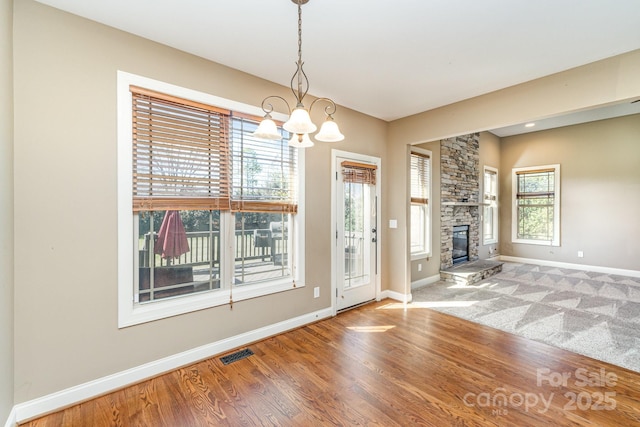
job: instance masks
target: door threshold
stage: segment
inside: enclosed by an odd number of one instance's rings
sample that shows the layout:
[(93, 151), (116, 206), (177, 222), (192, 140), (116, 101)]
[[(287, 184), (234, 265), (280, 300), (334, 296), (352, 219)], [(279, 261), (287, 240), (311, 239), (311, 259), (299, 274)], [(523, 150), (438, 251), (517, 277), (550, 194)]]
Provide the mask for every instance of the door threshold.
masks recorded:
[(336, 314), (339, 314), (346, 311), (360, 307), (371, 303), (376, 301), (375, 298), (373, 299), (356, 304), (345, 308), (340, 309), (336, 311)]

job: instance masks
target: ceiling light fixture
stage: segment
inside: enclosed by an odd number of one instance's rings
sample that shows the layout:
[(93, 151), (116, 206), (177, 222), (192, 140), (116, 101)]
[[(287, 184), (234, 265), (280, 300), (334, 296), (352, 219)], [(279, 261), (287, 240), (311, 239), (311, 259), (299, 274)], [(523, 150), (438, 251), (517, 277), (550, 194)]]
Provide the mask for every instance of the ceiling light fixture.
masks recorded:
[[(342, 141), (344, 137), (333, 118), (336, 108), (335, 102), (328, 98), (318, 98), (313, 101), (307, 110), (302, 103), (309, 89), (309, 81), (303, 70), (302, 53), (302, 5), (308, 3), (309, 0), (291, 0), (298, 8), (298, 55), (297, 68), (291, 79), (291, 89), (296, 99), (296, 106), (292, 111), (288, 102), (282, 97), (275, 95), (268, 96), (262, 102), (262, 109), (266, 114), (253, 135), (259, 138), (275, 140), (282, 139), (282, 135), (278, 131), (277, 127), (271, 116), (274, 109), (270, 101), (277, 98), (285, 102), (289, 111), (289, 119), (284, 123), (283, 128), (292, 134), (288, 145), (301, 148), (310, 147), (314, 145), (309, 135), (317, 130), (317, 126), (311, 121), (310, 112), (316, 102), (326, 102), (325, 112), (327, 116), (319, 131), (315, 136), (316, 140), (324, 142), (335, 142)], [(298, 84), (294, 89), (294, 82)]]

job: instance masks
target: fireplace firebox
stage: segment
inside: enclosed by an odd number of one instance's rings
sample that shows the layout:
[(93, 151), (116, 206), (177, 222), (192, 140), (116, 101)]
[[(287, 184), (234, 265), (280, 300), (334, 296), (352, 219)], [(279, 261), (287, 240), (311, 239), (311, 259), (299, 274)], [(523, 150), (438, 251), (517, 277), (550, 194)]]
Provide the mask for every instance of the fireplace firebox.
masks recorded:
[(458, 226), (453, 226), (453, 251), (452, 256), (453, 260), (453, 264), (464, 262), (469, 260), (469, 225), (462, 225)]

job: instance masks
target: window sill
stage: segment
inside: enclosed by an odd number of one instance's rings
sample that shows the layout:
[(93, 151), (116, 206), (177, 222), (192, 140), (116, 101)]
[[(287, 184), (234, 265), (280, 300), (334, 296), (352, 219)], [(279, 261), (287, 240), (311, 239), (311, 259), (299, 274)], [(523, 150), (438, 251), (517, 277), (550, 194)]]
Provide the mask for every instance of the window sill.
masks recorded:
[(295, 288), (291, 279), (286, 279), (267, 283), (240, 286), (236, 286), (231, 290), (227, 289), (210, 291), (191, 295), (165, 299), (156, 302), (127, 304), (119, 310), (118, 328), (122, 328), (170, 317), (200, 310), (229, 304), (232, 296), (235, 303), (241, 301), (304, 287), (304, 283), (296, 283)]
[(414, 261), (423, 259), (427, 259), (431, 257), (431, 253), (423, 252), (415, 252), (417, 253), (412, 253), (410, 257), (411, 261)]
[(442, 202), (442, 205), (447, 206), (467, 206), (471, 207), (486, 206), (491, 206), (491, 204), (489, 203), (469, 202)]
[(532, 240), (522, 239), (512, 239), (512, 243), (517, 244), (526, 244), (533, 245), (546, 246), (550, 246), (559, 247), (560, 246), (559, 242), (553, 241)]

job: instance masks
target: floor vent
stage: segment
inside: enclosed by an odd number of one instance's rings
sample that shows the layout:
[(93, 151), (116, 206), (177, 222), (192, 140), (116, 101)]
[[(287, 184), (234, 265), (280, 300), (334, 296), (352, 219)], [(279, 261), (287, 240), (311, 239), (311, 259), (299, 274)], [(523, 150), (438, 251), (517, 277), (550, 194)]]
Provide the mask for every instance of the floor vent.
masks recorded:
[(250, 356), (254, 354), (253, 351), (247, 348), (225, 356), (221, 357), (220, 359), (224, 365), (227, 365), (234, 362), (245, 358)]

